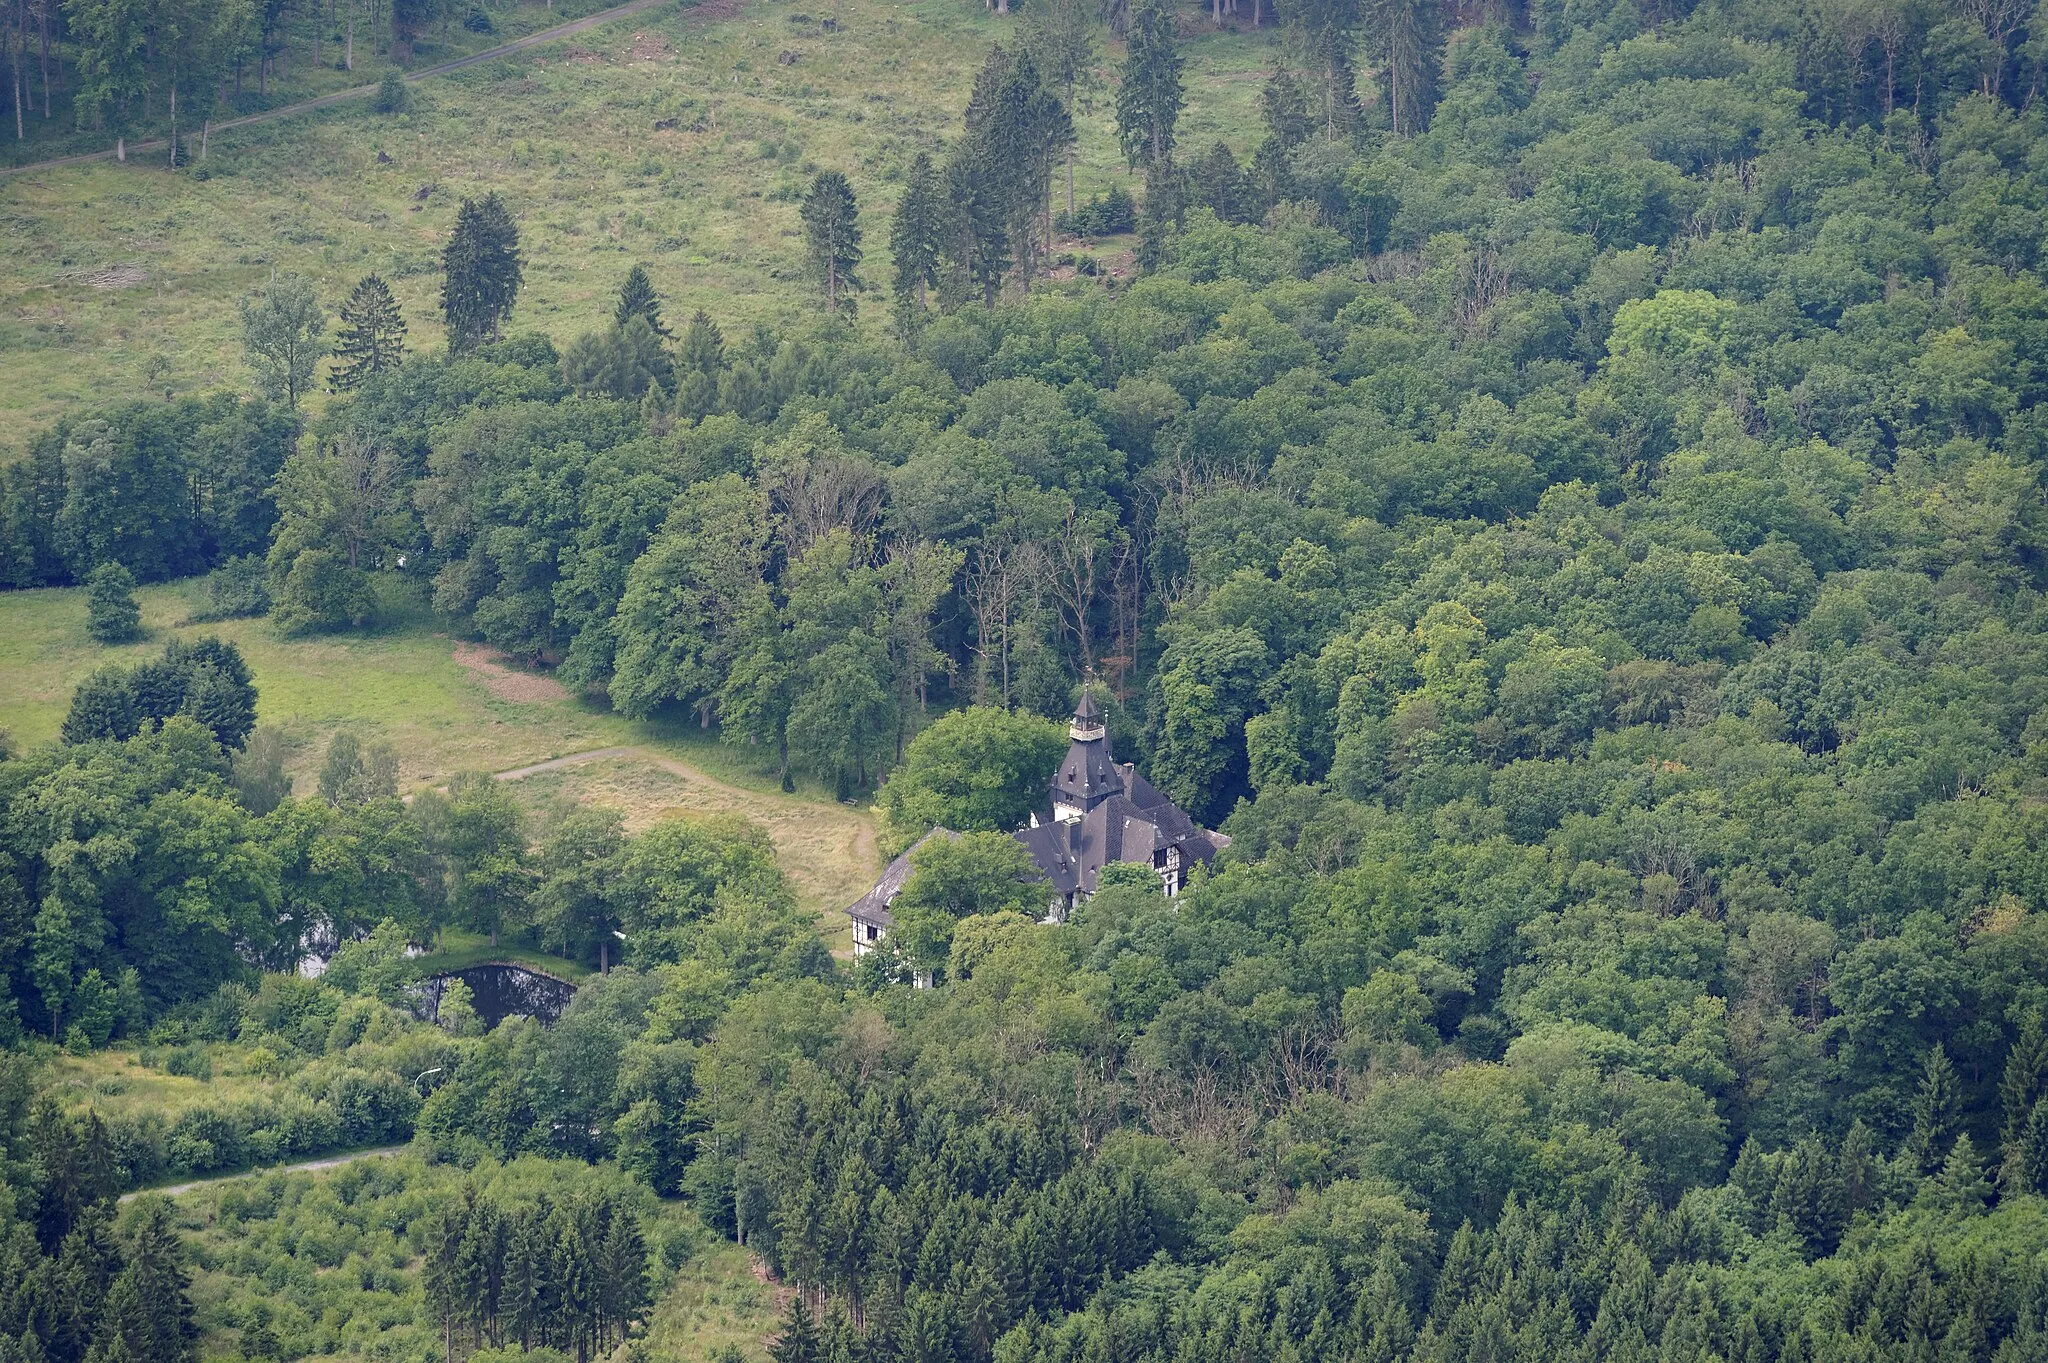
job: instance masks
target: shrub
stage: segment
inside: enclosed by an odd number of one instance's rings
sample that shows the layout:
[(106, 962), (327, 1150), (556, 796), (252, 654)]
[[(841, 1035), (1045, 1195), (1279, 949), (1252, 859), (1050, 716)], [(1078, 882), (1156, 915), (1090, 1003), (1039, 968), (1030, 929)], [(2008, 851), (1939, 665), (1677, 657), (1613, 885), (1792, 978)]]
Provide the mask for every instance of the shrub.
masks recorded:
[(228, 560), (205, 578), (207, 601), (205, 609), (193, 615), (190, 621), (197, 623), (262, 616), (272, 608), (266, 564), (261, 556), (252, 554)]
[(392, 69), (384, 75), (373, 98), (372, 106), (375, 112), (388, 115), (404, 111), (409, 107), (411, 100), (410, 93), (399, 71)]
[(141, 637), (140, 609), (134, 597), (135, 579), (126, 567), (115, 562), (99, 565), (88, 577), (87, 628), (92, 638), (101, 644), (112, 645), (131, 642)]

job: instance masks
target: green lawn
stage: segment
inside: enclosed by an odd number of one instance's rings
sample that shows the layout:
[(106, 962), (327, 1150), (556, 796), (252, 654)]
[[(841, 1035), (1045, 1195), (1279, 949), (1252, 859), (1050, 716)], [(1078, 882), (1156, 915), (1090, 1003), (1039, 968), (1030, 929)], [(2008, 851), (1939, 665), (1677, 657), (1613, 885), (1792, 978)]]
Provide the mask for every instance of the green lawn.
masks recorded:
[[(992, 16), (978, 0), (748, 1), (729, 19), (664, 6), (564, 41), (419, 84), (412, 112), (380, 117), (361, 102), (219, 136), (200, 171), (173, 173), (153, 164), (98, 162), (0, 180), (0, 360), (0, 405), (18, 435), (93, 402), (245, 386), (235, 301), (277, 268), (307, 274), (333, 307), (360, 275), (377, 270), (394, 284), (417, 347), (439, 348), (437, 259), (461, 197), (495, 189), (507, 197), (520, 223), (527, 276), (513, 326), (546, 331), (563, 344), (599, 322), (629, 265), (646, 262), (672, 317), (703, 307), (727, 327), (788, 317), (812, 305), (800, 266), (796, 194), (818, 167), (845, 169), (865, 206), (869, 279), (886, 282), (886, 217), (912, 155), (954, 138), (974, 74), (991, 42), (1012, 38), (1017, 20)], [(1245, 152), (1257, 138), (1256, 92), (1279, 50), (1272, 33), (1213, 33), (1190, 13), (1183, 146), (1191, 157), (1221, 136)], [(1105, 50), (1077, 110), (1080, 194), (1131, 183), (1116, 147), (1110, 76), (1116, 53)], [(111, 264), (140, 267), (129, 287), (98, 287), (86, 276)], [(883, 299), (869, 298), (863, 325), (883, 326)], [(520, 23), (537, 28), (541, 10), (527, 5)]]

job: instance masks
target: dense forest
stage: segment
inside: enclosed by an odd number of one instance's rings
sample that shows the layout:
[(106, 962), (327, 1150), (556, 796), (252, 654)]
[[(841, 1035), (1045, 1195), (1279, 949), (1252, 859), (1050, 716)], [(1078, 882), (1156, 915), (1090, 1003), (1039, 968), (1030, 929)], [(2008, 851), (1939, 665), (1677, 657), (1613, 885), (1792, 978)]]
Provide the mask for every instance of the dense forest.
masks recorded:
[[(775, 770), (881, 805), (901, 846), (933, 824), (997, 834), (1037, 800), (1080, 685), (1099, 688), (1120, 754), (1232, 845), (1175, 900), (1119, 875), (1057, 926), (1000, 836), (921, 855), (907, 892), (923, 924), (849, 969), (828, 954), (758, 831), (737, 820), (665, 823), (633, 836), (602, 811), (532, 820), (487, 777), (400, 799), (392, 754), (337, 740), (314, 790), (292, 792), (238, 653), (212, 640), (82, 684), (61, 744), (0, 761), (0, 945), (14, 1045), (88, 1052), (118, 1038), (199, 1064), (209, 1039), (260, 1040), (292, 1077), (264, 1111), (78, 1131), (91, 1170), (72, 1169), (27, 1077), (0, 1133), (13, 1259), (101, 1284), (105, 1325), (0, 1291), (0, 1352), (65, 1363), (180, 1357), (179, 1326), (123, 1304), (175, 1270), (155, 1212), (114, 1234), (101, 1203), (116, 1187), (310, 1147), (408, 1137), (436, 1160), (477, 1167), (530, 1155), (608, 1162), (757, 1253), (796, 1292), (775, 1353), (781, 1363), (1318, 1360), (2030, 1361), (2048, 1358), (2048, 425), (2048, 294), (2037, 259), (2048, 209), (2048, 29), (2019, 4), (1551, 4), (1305, 3), (1279, 7), (1302, 61), (1267, 84), (1253, 156), (1175, 146), (1174, 15), (1130, 7), (1117, 114), (1144, 180), (1134, 280), (1070, 274), (1059, 258), (1060, 74), (1039, 37), (991, 57), (957, 144), (904, 166), (886, 318), (856, 311), (870, 231), (846, 179), (821, 174), (803, 208), (821, 315), (781, 331), (665, 322), (643, 274), (622, 289), (616, 326), (563, 348), (516, 328), (517, 252), (504, 206), (474, 203), (446, 296), (451, 352), (380, 351), (317, 416), (296, 411), (300, 390), (95, 409), (37, 436), (4, 473), (0, 575), (12, 587), (214, 573), (214, 599), (296, 634), (360, 628), (394, 592), (634, 716), (683, 715)], [(456, 1245), (475, 1218), (528, 1235), (639, 1266), (542, 1318), (421, 1269), (443, 1346), (604, 1348), (644, 1306), (647, 1254), (614, 1201), (445, 1203), (419, 1243)], [(559, 1025), (465, 1029), (404, 1020), (405, 944), (457, 924), (590, 961), (623, 934), (626, 965), (585, 985)], [(318, 983), (280, 975), (323, 936), (346, 944)], [(1069, 209), (1068, 229), (1131, 211), (1106, 200)], [(359, 307), (350, 364), (389, 316)]]

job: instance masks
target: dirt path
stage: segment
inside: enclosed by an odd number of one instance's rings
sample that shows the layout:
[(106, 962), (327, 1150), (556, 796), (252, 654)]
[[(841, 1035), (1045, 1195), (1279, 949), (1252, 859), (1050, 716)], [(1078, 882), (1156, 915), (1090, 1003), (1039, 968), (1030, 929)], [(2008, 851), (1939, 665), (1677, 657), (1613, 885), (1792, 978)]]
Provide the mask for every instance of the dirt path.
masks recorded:
[(872, 818), (852, 808), (751, 791), (719, 780), (679, 760), (641, 746), (612, 746), (564, 756), (493, 774), (497, 780), (512, 781), (611, 760), (647, 764), (684, 782), (690, 797), (681, 807), (737, 812), (765, 826), (802, 902), (823, 914), (842, 908), (864, 891), (880, 869), (876, 828)]
[[(405, 81), (412, 83), (519, 52), (561, 38), (573, 36), (619, 18), (649, 10), (672, 0), (630, 0), (620, 5), (468, 55), (405, 73)], [(211, 128), (223, 131), (265, 123), (372, 95), (378, 87), (374, 84), (354, 87), (263, 112), (213, 123)], [(14, 167), (0, 167), (0, 177), (112, 158), (116, 152), (111, 148), (100, 151), (76, 154)], [(126, 149), (131, 156), (163, 151), (169, 146), (167, 137), (129, 143)], [(713, 3), (699, 6), (696, 12), (714, 18), (729, 15), (732, 5)]]
[(387, 1158), (402, 1152), (406, 1146), (394, 1145), (286, 1165), (255, 1169), (191, 1181), (166, 1187), (140, 1190), (121, 1195), (119, 1202), (126, 1203), (148, 1192), (168, 1197), (178, 1195), (215, 1184), (249, 1178), (272, 1172), (296, 1172), (326, 1170), (370, 1158)]

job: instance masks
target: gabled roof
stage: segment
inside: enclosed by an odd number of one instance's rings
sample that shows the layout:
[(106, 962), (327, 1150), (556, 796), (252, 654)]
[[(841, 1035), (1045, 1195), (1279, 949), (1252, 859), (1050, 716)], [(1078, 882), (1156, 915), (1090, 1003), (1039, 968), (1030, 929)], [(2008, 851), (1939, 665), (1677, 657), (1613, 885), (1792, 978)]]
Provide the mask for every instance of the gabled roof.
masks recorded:
[(1228, 839), (1199, 828), (1190, 817), (1147, 784), (1145, 788), (1159, 802), (1146, 809), (1124, 795), (1112, 795), (1077, 820), (1045, 821), (1013, 833), (1061, 895), (1093, 893), (1103, 867), (1119, 860), (1152, 866), (1156, 854), (1171, 846), (1179, 849), (1185, 861), (1209, 861)]
[(1082, 889), (1083, 865), (1078, 837), (1079, 825), (1073, 822), (1043, 821), (1029, 827), (1016, 830), (1012, 836), (1025, 847), (1059, 895), (1070, 895)]
[(913, 871), (912, 857), (915, 852), (937, 836), (956, 841), (961, 835), (943, 827), (936, 827), (891, 861), (873, 887), (846, 910), (854, 920), (876, 924), (885, 930), (893, 926), (894, 919), (888, 907), (902, 890)]

